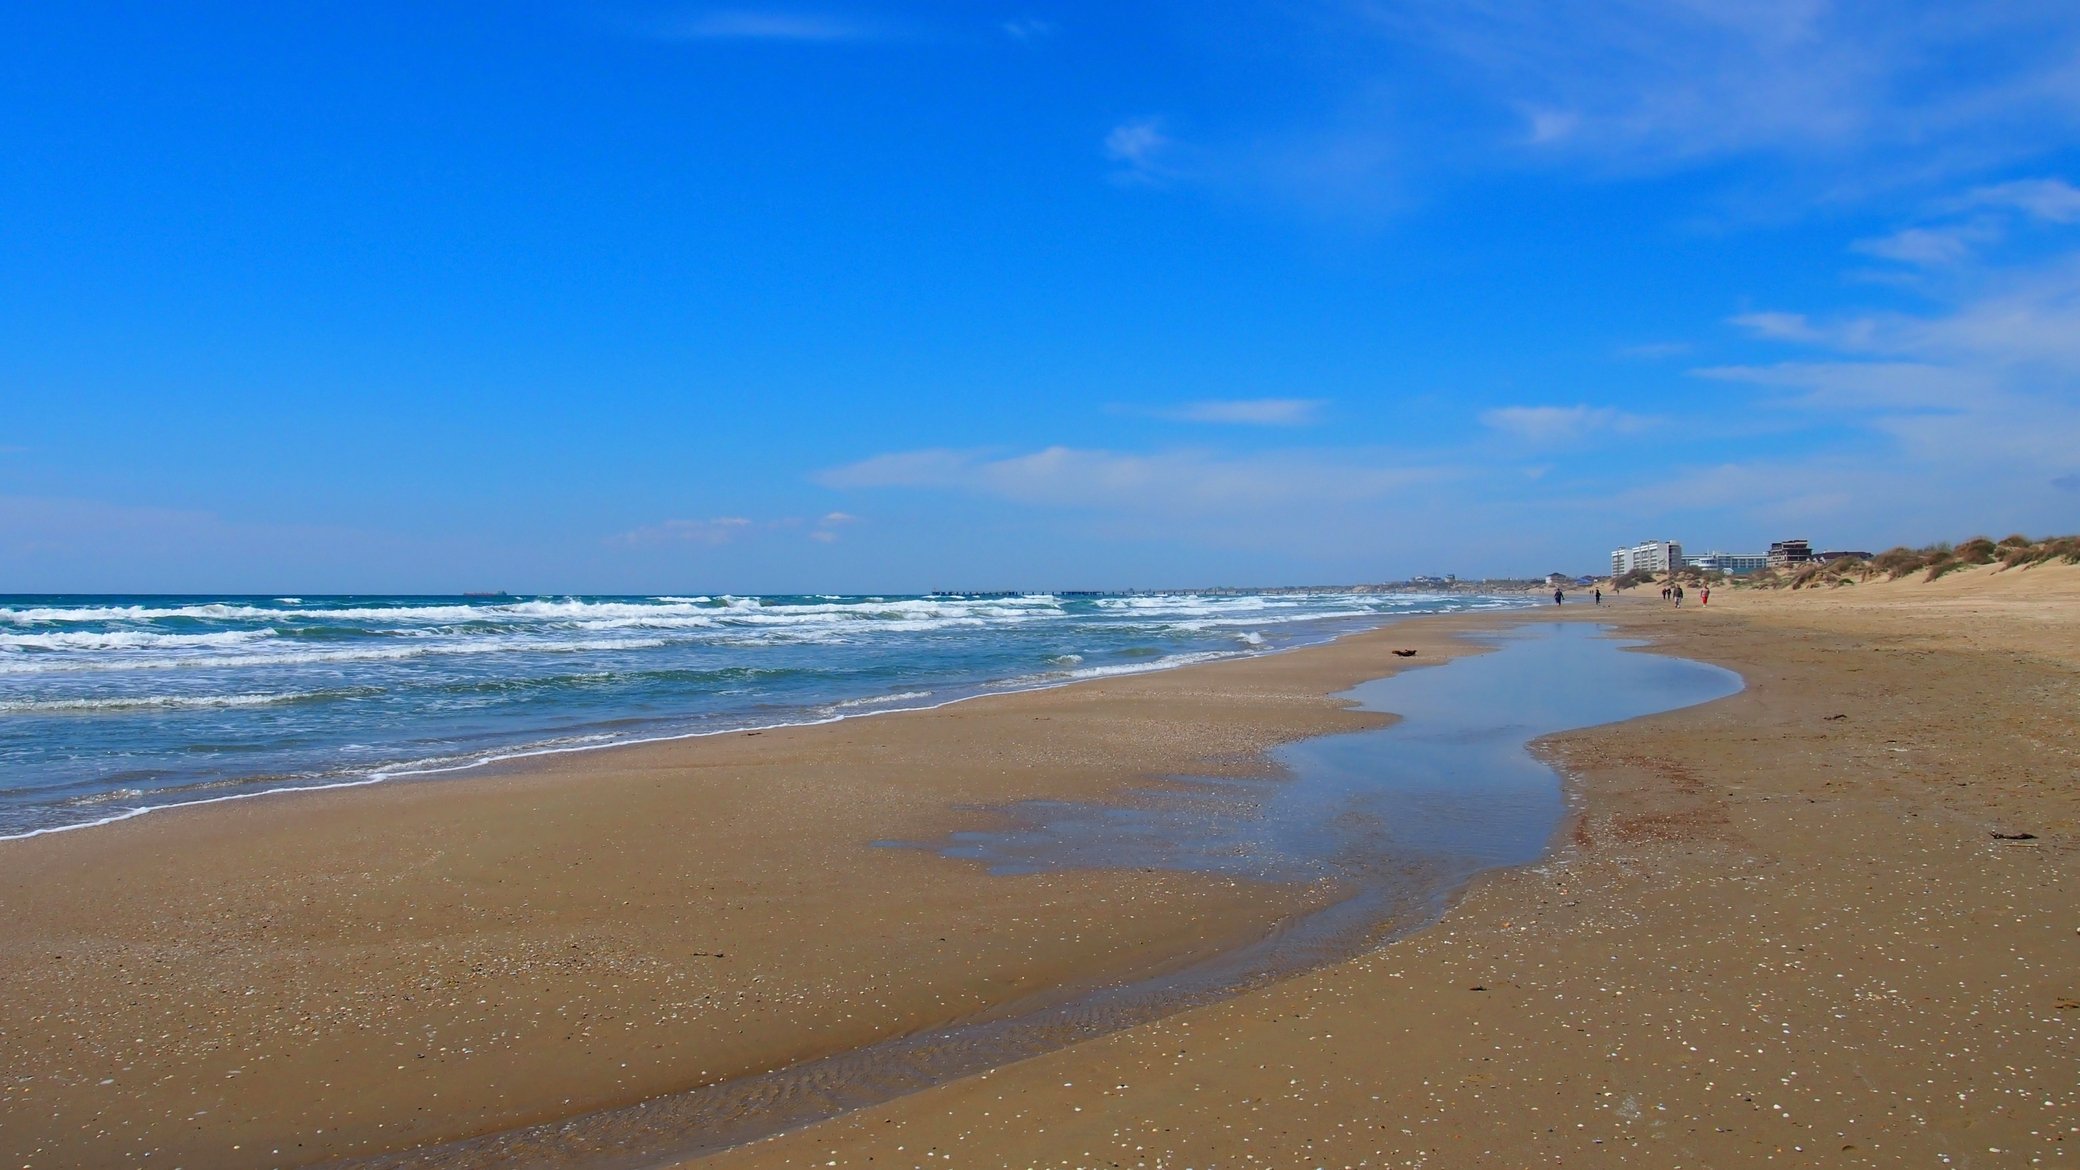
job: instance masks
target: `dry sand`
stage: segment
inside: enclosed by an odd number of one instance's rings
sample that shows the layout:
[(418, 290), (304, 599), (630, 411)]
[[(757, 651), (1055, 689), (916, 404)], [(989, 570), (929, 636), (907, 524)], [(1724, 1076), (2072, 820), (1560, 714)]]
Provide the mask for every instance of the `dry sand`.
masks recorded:
[[(2049, 568), (1786, 596), (1720, 589), (1705, 610), (1644, 600), (1568, 609), (1744, 674), (1748, 691), (1708, 706), (1556, 738), (1546, 749), (1569, 776), (1578, 814), (1550, 862), (1482, 880), (1441, 925), (1355, 961), (703, 1160), (699, 1166), (1519, 1166), (1590, 1159), (1639, 1165), (2062, 1165), (2080, 1140), (2080, 780), (2080, 569)], [(1422, 621), (1310, 651), (811, 729), (568, 757), (513, 773), (155, 815), (104, 829), (0, 846), (0, 1154), (21, 1165), (264, 1165), (387, 1149), (612, 1105), (1013, 1002), (1049, 987), (1157, 968), (1249, 935), (1318, 894), (1136, 872), (993, 880), (923, 853), (863, 848), (877, 837), (925, 838), (973, 820), (960, 802), (1101, 795), (1153, 773), (1254, 771), (1267, 744), (1366, 723), (1324, 696), (1392, 668), (1386, 645), (1419, 645), (1434, 662), (1466, 621)]]

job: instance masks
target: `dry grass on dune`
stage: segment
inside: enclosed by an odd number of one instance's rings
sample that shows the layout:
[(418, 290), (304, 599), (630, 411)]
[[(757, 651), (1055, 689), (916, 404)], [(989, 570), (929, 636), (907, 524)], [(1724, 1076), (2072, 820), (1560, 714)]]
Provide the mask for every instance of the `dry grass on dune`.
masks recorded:
[(1868, 559), (1849, 557), (1758, 574), (1745, 583), (1755, 588), (1780, 589), (1836, 588), (1875, 580), (1894, 581), (1919, 573), (1924, 581), (1934, 581), (1955, 571), (1998, 563), (2001, 571), (2054, 563), (2080, 564), (2080, 536), (2063, 536), (2034, 539), (2016, 533), (1997, 541), (1980, 535), (1954, 545), (1944, 541), (1919, 548), (1895, 547)]

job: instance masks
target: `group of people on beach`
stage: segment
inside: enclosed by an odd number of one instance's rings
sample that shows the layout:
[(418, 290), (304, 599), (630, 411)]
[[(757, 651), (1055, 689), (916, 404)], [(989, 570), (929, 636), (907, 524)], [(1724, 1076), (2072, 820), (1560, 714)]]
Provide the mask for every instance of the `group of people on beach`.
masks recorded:
[[(1675, 607), (1680, 608), (1686, 595), (1682, 584), (1671, 582), (1662, 588), (1662, 596), (1665, 601), (1672, 601)], [(1709, 585), (1701, 585), (1700, 590), (1700, 605), (1708, 604), (1710, 593)]]

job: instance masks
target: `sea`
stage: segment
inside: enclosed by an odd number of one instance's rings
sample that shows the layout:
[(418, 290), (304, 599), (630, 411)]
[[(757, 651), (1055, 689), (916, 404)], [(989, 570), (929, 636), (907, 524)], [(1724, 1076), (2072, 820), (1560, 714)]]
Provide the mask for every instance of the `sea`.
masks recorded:
[(1405, 615), (1514, 607), (1524, 599), (1454, 593), (1175, 592), (1125, 594), (673, 596), (186, 596), (0, 595), (0, 839), (82, 828), (171, 806), (441, 773), (523, 756), (839, 719), (1289, 649)]

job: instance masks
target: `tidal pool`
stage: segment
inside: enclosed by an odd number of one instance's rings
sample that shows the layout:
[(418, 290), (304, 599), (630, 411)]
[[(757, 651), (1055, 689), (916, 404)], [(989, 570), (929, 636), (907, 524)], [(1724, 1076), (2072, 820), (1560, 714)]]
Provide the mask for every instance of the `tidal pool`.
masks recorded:
[(1413, 864), (1452, 885), (1485, 868), (1526, 863), (1541, 855), (1565, 812), (1559, 777), (1528, 750), (1538, 737), (1688, 706), (1736, 693), (1742, 681), (1730, 671), (1699, 662), (1634, 652), (1599, 625), (1540, 622), (1481, 637), (1494, 651), (1367, 682), (1342, 695), (1363, 709), (1400, 715), (1390, 726), (1300, 741), (1272, 752), (1280, 774), (1271, 780), (1180, 779), (1112, 803), (1029, 802), (1000, 809), (1005, 824), (990, 830), (958, 833), (936, 847), (947, 856), (978, 861), (1000, 874), (1092, 867), (1158, 867), (1282, 881), (1335, 878), (1353, 881), (1396, 880)]
[(882, 842), (885, 846), (927, 849), (1004, 874), (1070, 869), (1160, 867), (1277, 882), (1329, 880), (1338, 896), (1330, 904), (1286, 922), (1260, 940), (1169, 973), (1077, 994), (1015, 1016), (966, 1021), (761, 1074), (560, 1122), (350, 1163), (362, 1167), (645, 1166), (734, 1146), (1226, 997), (1306, 969), (1354, 956), (1435, 920), (1476, 873), (1540, 858), (1565, 815), (1561, 779), (1528, 750), (1538, 737), (1704, 703), (1739, 691), (1739, 675), (1707, 664), (1632, 651), (1601, 626), (1573, 622), (1525, 624), (1479, 637), (1492, 651), (1362, 684), (1345, 695), (1364, 709), (1399, 714), (1389, 726), (1302, 741), (1276, 750), (1277, 778), (1242, 781), (1181, 777), (1113, 803), (1026, 802), (994, 810), (1000, 826), (928, 842)]

